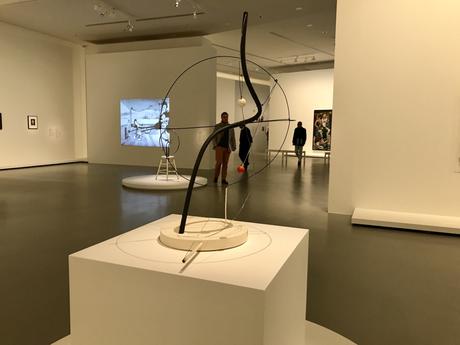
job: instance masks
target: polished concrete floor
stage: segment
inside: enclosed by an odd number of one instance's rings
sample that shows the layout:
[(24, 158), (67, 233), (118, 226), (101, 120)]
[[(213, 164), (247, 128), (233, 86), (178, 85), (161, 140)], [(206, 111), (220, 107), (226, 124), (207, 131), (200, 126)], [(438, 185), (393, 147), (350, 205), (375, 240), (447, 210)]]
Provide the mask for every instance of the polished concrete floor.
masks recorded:
[[(256, 177), (248, 180), (234, 173), (229, 179), (242, 178), (242, 182), (229, 188), (229, 216), (243, 220), (310, 229), (307, 318), (340, 333), (360, 344), (379, 345), (398, 344), (409, 345), (460, 344), (460, 237), (436, 234), (357, 226), (350, 226), (350, 217), (327, 214), (328, 166), (322, 159), (309, 158), (300, 169), (294, 159), (290, 158), (287, 167), (277, 162)], [(147, 192), (125, 189), (120, 184), (122, 177), (151, 173), (150, 168), (104, 165), (71, 164), (56, 166), (0, 171), (0, 345), (45, 345), (69, 334), (68, 281), (67, 256), (71, 253), (172, 213), (181, 213), (184, 191)], [(222, 216), (223, 189), (211, 184), (194, 192), (190, 214), (206, 216)], [(251, 168), (260, 167), (262, 163), (257, 161)], [(246, 200), (245, 207), (239, 212), (240, 204)]]

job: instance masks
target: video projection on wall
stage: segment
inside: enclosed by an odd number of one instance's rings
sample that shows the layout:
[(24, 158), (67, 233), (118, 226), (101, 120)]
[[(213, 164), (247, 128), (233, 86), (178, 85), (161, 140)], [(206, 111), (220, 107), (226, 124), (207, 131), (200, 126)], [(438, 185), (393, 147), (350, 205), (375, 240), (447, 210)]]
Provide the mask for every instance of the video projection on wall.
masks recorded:
[[(163, 99), (122, 99), (120, 102), (121, 140), (121, 145), (133, 146), (156, 147), (168, 146), (169, 140), (169, 133), (165, 130), (169, 124), (169, 98), (167, 98), (162, 108)], [(164, 141), (161, 144), (160, 140)]]

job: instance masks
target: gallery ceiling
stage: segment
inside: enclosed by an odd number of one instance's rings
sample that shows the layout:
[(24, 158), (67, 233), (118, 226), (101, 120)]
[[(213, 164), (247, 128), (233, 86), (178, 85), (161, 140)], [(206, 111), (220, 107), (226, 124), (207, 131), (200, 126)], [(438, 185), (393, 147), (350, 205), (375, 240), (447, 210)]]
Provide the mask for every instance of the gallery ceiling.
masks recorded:
[[(230, 0), (72, 0), (0, 0), (0, 21), (19, 26), (83, 45), (184, 37), (205, 36), (213, 43), (219, 55), (237, 55), (239, 46), (241, 19), (243, 11), (249, 11), (249, 24), (247, 44), (248, 58), (264, 67), (277, 71), (304, 70), (331, 67), (334, 59), (336, 0), (264, 0), (254, 1)], [(219, 63), (220, 70), (235, 69), (235, 61), (222, 59)]]

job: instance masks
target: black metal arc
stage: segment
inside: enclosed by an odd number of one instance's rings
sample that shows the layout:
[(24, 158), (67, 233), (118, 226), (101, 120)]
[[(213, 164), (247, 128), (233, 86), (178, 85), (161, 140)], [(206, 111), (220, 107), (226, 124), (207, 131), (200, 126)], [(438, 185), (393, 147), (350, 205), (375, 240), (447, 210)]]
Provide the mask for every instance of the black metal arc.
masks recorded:
[(195, 181), (202, 158), (208, 146), (215, 136), (224, 131), (230, 129), (255, 121), (259, 118), (262, 112), (262, 105), (253, 87), (247, 70), (245, 49), (246, 43), (246, 36), (248, 13), (244, 12), (243, 16), (240, 46), (240, 55), (244, 79), (247, 87), (257, 107), (257, 113), (253, 116), (247, 119), (222, 127), (211, 134), (204, 142), (198, 154), (192, 173), (188, 187), (183, 209), (181, 221), (179, 228), (179, 234), (183, 234), (185, 231), (186, 222), (187, 218), (192, 194)]

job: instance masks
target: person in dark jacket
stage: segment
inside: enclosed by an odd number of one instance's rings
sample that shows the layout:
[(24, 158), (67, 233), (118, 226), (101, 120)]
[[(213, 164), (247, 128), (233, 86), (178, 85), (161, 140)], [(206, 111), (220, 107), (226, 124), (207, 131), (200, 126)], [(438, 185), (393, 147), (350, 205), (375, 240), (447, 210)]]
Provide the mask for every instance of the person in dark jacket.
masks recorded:
[(294, 131), (293, 139), (292, 142), (295, 147), (295, 153), (298, 159), (298, 166), (300, 166), (302, 157), (303, 146), (305, 145), (307, 137), (307, 133), (305, 128), (302, 127), (302, 122), (298, 121), (297, 127)]
[[(213, 148), (215, 152), (216, 161), (215, 168), (214, 182), (217, 183), (220, 173), (221, 175), (221, 183), (226, 186), (228, 183), (226, 179), (228, 163), (231, 152), (236, 150), (236, 144), (234, 130), (233, 128), (224, 131), (220, 133), (215, 137), (213, 139)], [(216, 125), (214, 130), (217, 130), (228, 125), (228, 117), (229, 117), (227, 112), (223, 112), (221, 115), (221, 122)]]
[(241, 128), (239, 142), (240, 143), (239, 148), (239, 157), (243, 164), (246, 172), (249, 164), (249, 154), (251, 145), (253, 141), (251, 133), (249, 128), (244, 125), (240, 126), (240, 130)]

